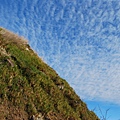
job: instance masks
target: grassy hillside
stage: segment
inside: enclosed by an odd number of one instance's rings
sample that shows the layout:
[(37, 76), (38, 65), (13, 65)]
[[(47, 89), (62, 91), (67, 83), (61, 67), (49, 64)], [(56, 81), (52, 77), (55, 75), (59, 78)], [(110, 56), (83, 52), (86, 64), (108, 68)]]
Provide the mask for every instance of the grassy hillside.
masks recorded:
[(37, 120), (39, 117), (39, 120), (99, 120), (99, 119), (93, 112), (88, 110), (86, 105), (78, 96), (65, 80), (59, 77), (57, 73), (39, 58), (36, 53), (32, 50), (25, 39), (18, 36), (9, 31), (6, 30), (2, 28), (0, 28), (0, 120)]

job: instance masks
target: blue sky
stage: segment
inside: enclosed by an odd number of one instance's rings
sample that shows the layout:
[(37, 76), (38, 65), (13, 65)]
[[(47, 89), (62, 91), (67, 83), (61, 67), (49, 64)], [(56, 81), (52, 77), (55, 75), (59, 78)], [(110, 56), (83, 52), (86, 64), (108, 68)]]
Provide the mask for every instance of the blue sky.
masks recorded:
[(48, 0), (9, 0), (0, 0), (0, 26), (4, 27), (28, 39), (30, 45), (38, 54), (41, 58), (53, 68), (55, 69), (60, 76), (68, 81), (70, 85), (74, 88), (76, 92), (87, 104), (90, 110), (96, 108), (95, 112), (100, 116), (98, 109), (99, 105), (103, 111), (110, 108), (108, 113), (110, 116), (109, 120), (116, 120), (120, 119), (120, 1), (118, 0)]

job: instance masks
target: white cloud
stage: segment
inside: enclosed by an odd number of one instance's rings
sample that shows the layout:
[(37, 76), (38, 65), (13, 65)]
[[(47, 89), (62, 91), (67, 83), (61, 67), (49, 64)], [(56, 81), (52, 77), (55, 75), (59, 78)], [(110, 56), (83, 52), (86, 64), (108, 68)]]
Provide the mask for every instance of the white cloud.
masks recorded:
[[(90, 99), (103, 100), (113, 102), (120, 104), (120, 68), (120, 41), (119, 37), (120, 29), (120, 19), (119, 15), (120, 11), (119, 6), (120, 3), (119, 0), (115, 0), (115, 2), (113, 2), (106, 0), (97, 1), (97, 2), (91, 0), (82, 2), (80, 1), (74, 0), (72, 6), (68, 5), (69, 1), (65, 1), (63, 0), (59, 2), (63, 8), (58, 9), (59, 6), (57, 2), (49, 1), (51, 2), (37, 0), (33, 2), (27, 0), (23, 2), (19, 1), (15, 2), (11, 0), (12, 3), (9, 7), (9, 0), (6, 0), (5, 4), (0, 1), (0, 26), (2, 26), (20, 34), (28, 38), (30, 44), (49, 65), (53, 67), (57, 72), (71, 84), (79, 95), (84, 99)], [(69, 11), (66, 11), (67, 7), (69, 8)]]

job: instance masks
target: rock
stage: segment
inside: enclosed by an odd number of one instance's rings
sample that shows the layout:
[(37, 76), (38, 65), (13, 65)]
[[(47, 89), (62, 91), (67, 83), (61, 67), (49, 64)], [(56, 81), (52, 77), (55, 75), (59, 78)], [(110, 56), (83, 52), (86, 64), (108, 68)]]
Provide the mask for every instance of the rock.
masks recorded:
[(40, 113), (33, 115), (31, 120), (44, 120), (42, 114)]

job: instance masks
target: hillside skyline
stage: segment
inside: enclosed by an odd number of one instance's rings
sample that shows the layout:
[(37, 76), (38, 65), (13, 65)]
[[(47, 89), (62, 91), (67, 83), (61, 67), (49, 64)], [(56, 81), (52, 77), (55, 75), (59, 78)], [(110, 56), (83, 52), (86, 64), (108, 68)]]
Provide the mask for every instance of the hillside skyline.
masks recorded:
[(19, 36), (13, 33), (12, 32), (2, 28), (0, 28), (0, 119), (3, 120), (39, 120), (37, 119), (44, 120), (96, 120), (100, 120), (93, 111), (89, 110), (86, 105), (79, 97), (75, 92), (73, 88), (68, 84), (66, 80), (60, 78), (56, 71), (46, 64), (30, 47), (27, 41)]

